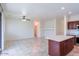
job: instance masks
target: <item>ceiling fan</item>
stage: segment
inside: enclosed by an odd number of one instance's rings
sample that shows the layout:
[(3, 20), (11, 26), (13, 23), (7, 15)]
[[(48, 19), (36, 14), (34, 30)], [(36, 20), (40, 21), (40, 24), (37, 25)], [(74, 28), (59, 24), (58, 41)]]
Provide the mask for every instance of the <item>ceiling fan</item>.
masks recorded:
[(30, 19), (28, 17), (24, 16), (22, 16), (22, 21), (30, 21)]

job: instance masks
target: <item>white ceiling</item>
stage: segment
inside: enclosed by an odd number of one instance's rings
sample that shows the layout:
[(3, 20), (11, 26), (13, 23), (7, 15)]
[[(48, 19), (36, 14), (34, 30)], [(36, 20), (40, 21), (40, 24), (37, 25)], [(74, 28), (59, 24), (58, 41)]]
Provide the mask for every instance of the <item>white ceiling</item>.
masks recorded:
[[(6, 4), (2, 4), (2, 6), (7, 15), (13, 16), (17, 15), (15, 16), (19, 16), (22, 15), (22, 12), (25, 12), (27, 16), (31, 18), (32, 17), (37, 17), (49, 19), (54, 19), (54, 18), (59, 16), (68, 15), (69, 10), (70, 11), (73, 13), (70, 15), (74, 15), (79, 14), (79, 4), (77, 3), (73, 3), (67, 4), (69, 3), (62, 3), (64, 4), (60, 3), (25, 3), (27, 4), (23, 3), (8, 3)], [(65, 7), (65, 10), (61, 10), (61, 7)]]

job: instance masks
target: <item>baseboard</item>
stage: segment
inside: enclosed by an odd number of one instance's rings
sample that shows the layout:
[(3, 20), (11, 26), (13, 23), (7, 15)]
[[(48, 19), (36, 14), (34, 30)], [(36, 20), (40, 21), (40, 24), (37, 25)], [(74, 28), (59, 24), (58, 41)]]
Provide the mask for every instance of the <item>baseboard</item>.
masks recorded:
[(18, 40), (29, 39), (34, 38), (32, 37), (30, 38), (19, 38), (21, 39), (15, 38), (16, 39), (10, 38), (6, 39), (5, 37), (5, 40)]
[[(4, 39), (7, 40), (21, 40), (32, 39), (36, 39), (33, 37), (29, 38), (25, 38), (17, 39)], [(45, 38), (43, 37), (37, 37), (40, 39)]]

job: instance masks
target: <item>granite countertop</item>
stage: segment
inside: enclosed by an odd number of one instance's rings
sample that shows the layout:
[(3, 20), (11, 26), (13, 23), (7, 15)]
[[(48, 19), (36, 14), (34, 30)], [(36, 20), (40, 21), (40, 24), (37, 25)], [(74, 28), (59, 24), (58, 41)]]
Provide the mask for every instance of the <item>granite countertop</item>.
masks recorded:
[(66, 40), (74, 37), (75, 36), (71, 36), (59, 35), (53, 35), (55, 36), (51, 36), (45, 37), (45, 39), (52, 40), (60, 42)]

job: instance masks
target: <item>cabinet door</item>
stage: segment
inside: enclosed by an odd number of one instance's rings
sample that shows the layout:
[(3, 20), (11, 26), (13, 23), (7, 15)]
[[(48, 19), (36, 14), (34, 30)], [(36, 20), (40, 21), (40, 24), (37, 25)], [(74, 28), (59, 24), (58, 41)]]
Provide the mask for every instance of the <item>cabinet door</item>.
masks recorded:
[(64, 41), (64, 53), (66, 54), (70, 52), (74, 46), (74, 38), (70, 38), (72, 39), (67, 39), (69, 40)]
[(68, 22), (68, 29), (76, 29), (77, 23), (78, 22), (74, 21), (72, 22)]
[(79, 21), (77, 21), (76, 24), (79, 25)]
[(73, 22), (68, 22), (68, 29), (73, 29)]
[(51, 56), (60, 56), (60, 47), (58, 42), (52, 40), (48, 40), (48, 54)]

